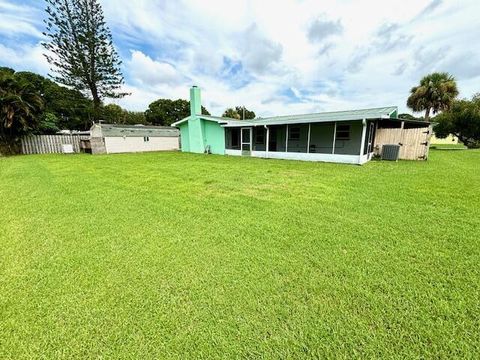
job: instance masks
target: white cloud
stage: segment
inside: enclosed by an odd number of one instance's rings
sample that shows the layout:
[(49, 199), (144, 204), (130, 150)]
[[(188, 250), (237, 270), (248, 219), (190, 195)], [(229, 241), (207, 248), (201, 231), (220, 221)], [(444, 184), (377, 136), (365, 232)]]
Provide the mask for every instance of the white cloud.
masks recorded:
[(140, 51), (134, 50), (131, 55), (131, 59), (127, 64), (127, 70), (132, 78), (141, 85), (148, 87), (163, 84), (174, 85), (181, 82), (183, 77), (175, 68), (175, 67), (168, 63), (154, 60)]
[[(107, 22), (112, 30), (115, 42), (124, 58), (124, 73), (127, 80), (126, 89), (133, 95), (119, 101), (120, 105), (141, 111), (152, 101), (160, 97), (188, 99), (189, 86), (194, 84), (202, 87), (204, 104), (213, 114), (220, 114), (227, 106), (246, 105), (260, 116), (374, 106), (397, 105), (404, 111), (409, 90), (425, 74), (432, 71), (449, 71), (457, 78), (462, 97), (480, 91), (479, 47), (475, 45), (480, 34), (479, 3), (475, 0), (464, 0), (460, 3), (439, 0), (357, 1), (349, 0), (332, 3), (324, 3), (313, 0), (252, 1), (194, 0), (164, 1), (145, 0), (102, 0)], [(45, 61), (39, 58), (40, 47), (8, 43), (0, 38), (0, 62), (45, 72)], [(0, 31), (14, 27), (22, 34), (31, 32), (34, 38), (42, 28), (28, 15), (34, 13), (25, 5), (16, 13), (10, 9), (16, 4), (13, 0), (0, 0), (0, 13), (4, 14), (9, 3), (9, 22), (0, 26)]]
[(238, 41), (240, 50), (240, 59), (245, 65), (246, 69), (256, 74), (263, 74), (270, 69), (281, 60), (282, 51), (283, 51), (282, 45), (271, 40), (261, 32), (256, 24), (253, 24), (248, 27), (246, 31), (242, 33)]
[(0, 33), (5, 36), (22, 35), (26, 35), (39, 38), (43, 36), (41, 31), (37, 28), (41, 23), (41, 18), (37, 9), (27, 5), (24, 5), (3, 0), (0, 0), (0, 13), (1, 17), (0, 26)]
[(43, 54), (44, 50), (40, 43), (33, 45), (25, 44), (14, 47), (9, 47), (0, 43), (0, 64), (3, 66), (13, 67), (16, 71), (33, 71), (45, 75), (48, 73), (49, 65)]
[(343, 31), (343, 27), (340, 20), (333, 21), (328, 19), (322, 18), (317, 18), (310, 24), (307, 35), (311, 42), (322, 42), (329, 37), (336, 35), (340, 35)]

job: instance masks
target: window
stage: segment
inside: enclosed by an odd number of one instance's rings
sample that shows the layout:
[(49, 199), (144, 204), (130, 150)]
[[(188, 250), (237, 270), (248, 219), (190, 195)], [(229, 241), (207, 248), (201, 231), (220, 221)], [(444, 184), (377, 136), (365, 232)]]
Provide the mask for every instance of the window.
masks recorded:
[(300, 140), (300, 128), (298, 127), (293, 127), (288, 129), (288, 140), (294, 140), (292, 141), (299, 140)]
[(149, 138), (150, 137), (146, 136), (142, 139), (144, 139), (144, 142), (149, 142)]
[(336, 130), (336, 139), (339, 140), (350, 140), (350, 125), (337, 125)]
[(265, 138), (264, 129), (256, 129), (255, 134), (255, 144), (264, 144), (265, 140)]

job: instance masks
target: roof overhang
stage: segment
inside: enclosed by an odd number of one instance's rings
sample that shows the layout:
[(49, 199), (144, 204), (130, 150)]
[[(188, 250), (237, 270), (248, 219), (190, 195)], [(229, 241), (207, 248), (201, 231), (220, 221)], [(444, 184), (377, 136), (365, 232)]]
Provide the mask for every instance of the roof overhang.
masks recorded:
[(182, 119), (178, 121), (171, 124), (172, 127), (179, 127), (177, 126), (183, 123), (186, 122), (190, 119), (190, 116), (187, 117)]
[(423, 125), (428, 126), (432, 124), (431, 122), (420, 120), (416, 120), (404, 119), (396, 117), (397, 118), (382, 118), (381, 120), (397, 122), (403, 122), (413, 124)]
[[(238, 121), (238, 120), (226, 117), (219, 117), (207, 115), (197, 115), (198, 118), (208, 121), (216, 122), (222, 124), (223, 124), (229, 121)], [(186, 122), (191, 119), (191, 114), (190, 116), (171, 124), (171, 126), (176, 127), (181, 124)]]
[(350, 121), (355, 121), (372, 120), (375, 118), (358, 118), (354, 119), (348, 118), (350, 119), (337, 119), (333, 120), (327, 119), (301, 119), (289, 120), (267, 121), (258, 120), (256, 121), (244, 121), (238, 120), (232, 121), (228, 121), (220, 125), (223, 127), (249, 127), (266, 126), (298, 124), (319, 123), (345, 122)]

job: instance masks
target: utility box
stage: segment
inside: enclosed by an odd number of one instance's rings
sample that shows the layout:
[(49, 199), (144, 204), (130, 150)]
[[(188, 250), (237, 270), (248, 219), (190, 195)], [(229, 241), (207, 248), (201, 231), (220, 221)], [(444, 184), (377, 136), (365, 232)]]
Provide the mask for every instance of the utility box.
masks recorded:
[(74, 152), (73, 144), (62, 144), (62, 153), (67, 154), (73, 154)]

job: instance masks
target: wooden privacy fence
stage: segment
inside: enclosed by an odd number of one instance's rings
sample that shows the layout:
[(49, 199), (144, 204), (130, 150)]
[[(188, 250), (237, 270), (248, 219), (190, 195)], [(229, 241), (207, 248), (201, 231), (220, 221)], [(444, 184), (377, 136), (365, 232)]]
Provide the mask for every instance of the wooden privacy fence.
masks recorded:
[(432, 132), (431, 127), (409, 128), (400, 128), (378, 128), (375, 137), (376, 153), (381, 154), (383, 144), (401, 144), (399, 158), (406, 160), (425, 160), (428, 158), (429, 144), (429, 140)]
[(39, 154), (58, 153), (62, 153), (62, 145), (67, 144), (71, 144), (75, 153), (80, 153), (80, 140), (89, 138), (88, 136), (72, 135), (29, 135), (31, 136), (26, 136), (21, 139), (21, 148), (23, 154)]

